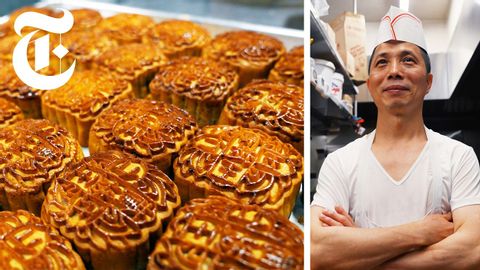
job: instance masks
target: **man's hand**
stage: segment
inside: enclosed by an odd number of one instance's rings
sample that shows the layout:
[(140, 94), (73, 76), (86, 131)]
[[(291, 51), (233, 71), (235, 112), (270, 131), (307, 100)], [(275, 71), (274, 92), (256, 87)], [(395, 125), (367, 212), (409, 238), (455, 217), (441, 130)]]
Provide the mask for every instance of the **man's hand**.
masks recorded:
[(325, 227), (332, 226), (356, 227), (356, 226), (351, 216), (340, 206), (335, 206), (335, 211), (331, 211), (326, 209), (323, 210), (322, 213), (319, 218), (323, 227)]
[(452, 213), (446, 214), (437, 214), (429, 215), (425, 217), (419, 221), (421, 227), (424, 231), (424, 236), (425, 246), (429, 246), (438, 242), (453, 234), (454, 230), (454, 225), (452, 221)]

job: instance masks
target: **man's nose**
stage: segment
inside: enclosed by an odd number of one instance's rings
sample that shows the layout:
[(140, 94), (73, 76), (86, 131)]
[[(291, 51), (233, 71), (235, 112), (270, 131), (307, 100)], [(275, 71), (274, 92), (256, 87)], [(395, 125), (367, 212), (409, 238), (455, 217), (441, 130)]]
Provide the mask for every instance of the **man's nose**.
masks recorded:
[(390, 65), (389, 66), (388, 74), (388, 78), (401, 78), (402, 76), (402, 68), (399, 62), (397, 61), (392, 61)]

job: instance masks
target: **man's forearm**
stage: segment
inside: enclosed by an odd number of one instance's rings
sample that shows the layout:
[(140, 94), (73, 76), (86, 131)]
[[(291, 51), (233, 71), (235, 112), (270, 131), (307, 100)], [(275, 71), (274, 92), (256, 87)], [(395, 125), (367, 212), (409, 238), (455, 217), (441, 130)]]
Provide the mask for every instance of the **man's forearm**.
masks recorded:
[(462, 228), (455, 233), (441, 241), (424, 249), (412, 252), (399, 257), (388, 262), (377, 269), (386, 270), (395, 270), (399, 269), (406, 270), (410, 269), (421, 270), (437, 269), (462, 270), (473, 269), (477, 270), (480, 269), (480, 237), (478, 224), (465, 224)]
[(413, 223), (393, 227), (368, 229), (345, 227), (321, 227), (320, 222), (313, 219), (319, 215), (312, 209), (311, 244), (311, 261), (312, 269), (350, 269), (348, 270), (360, 269), (365, 270), (374, 268), (389, 260), (398, 256), (427, 245), (418, 228), (419, 224)]

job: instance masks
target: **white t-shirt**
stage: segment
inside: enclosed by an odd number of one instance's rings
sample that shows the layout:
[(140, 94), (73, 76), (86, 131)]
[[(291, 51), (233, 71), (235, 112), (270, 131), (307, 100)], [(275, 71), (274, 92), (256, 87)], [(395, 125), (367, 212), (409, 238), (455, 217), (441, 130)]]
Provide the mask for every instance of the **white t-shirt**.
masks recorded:
[(369, 134), (328, 155), (319, 173), (318, 182), (312, 205), (316, 205), (333, 210), (335, 205), (339, 205), (346, 209), (360, 227), (389, 227), (418, 220), (431, 213), (448, 212), (467, 205), (480, 204), (480, 172), (478, 159), (471, 147), (430, 130), (426, 129), (427, 141), (421, 153), (410, 169), (400, 181), (393, 180), (380, 164), (370, 149), (376, 132)]

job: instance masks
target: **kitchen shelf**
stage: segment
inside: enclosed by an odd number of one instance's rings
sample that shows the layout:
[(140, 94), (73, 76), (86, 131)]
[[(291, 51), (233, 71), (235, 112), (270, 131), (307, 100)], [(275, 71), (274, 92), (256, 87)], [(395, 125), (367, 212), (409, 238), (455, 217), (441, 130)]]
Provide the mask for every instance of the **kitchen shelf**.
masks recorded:
[(311, 57), (318, 59), (322, 59), (327, 60), (331, 62), (335, 65), (335, 71), (344, 75), (343, 94), (352, 94), (357, 95), (359, 90), (357, 86), (355, 86), (344, 66), (343, 62), (336, 49), (331, 44), (328, 39), (327, 31), (322, 23), (321, 23), (316, 11), (310, 6), (310, 18), (311, 36), (314, 40), (314, 42), (311, 46)]
[(344, 120), (352, 122), (352, 124), (356, 124), (357, 118), (353, 114), (349, 112), (348, 107), (340, 100), (335, 96), (333, 96), (322, 89), (315, 81), (311, 81), (311, 103), (312, 117), (320, 118), (325, 117), (340, 120)]
[[(311, 79), (310, 83), (311, 87), (311, 107), (312, 125), (316, 124), (319, 127), (325, 127), (327, 131), (338, 126), (339, 122), (348, 123), (354, 126), (355, 131), (360, 131), (364, 128), (361, 127), (362, 119), (356, 116), (357, 110), (357, 102), (355, 97), (359, 92), (359, 90), (350, 77), (334, 45), (329, 41), (326, 27), (323, 21), (321, 21), (316, 11), (310, 4), (310, 12), (311, 36), (313, 39), (311, 46), (311, 57), (317, 59), (323, 59), (332, 62), (335, 66), (335, 71), (344, 75), (343, 94), (353, 96), (353, 114), (349, 111), (347, 106), (339, 99), (323, 89), (317, 84), (315, 79)], [(336, 121), (337, 123), (332, 126)]]

